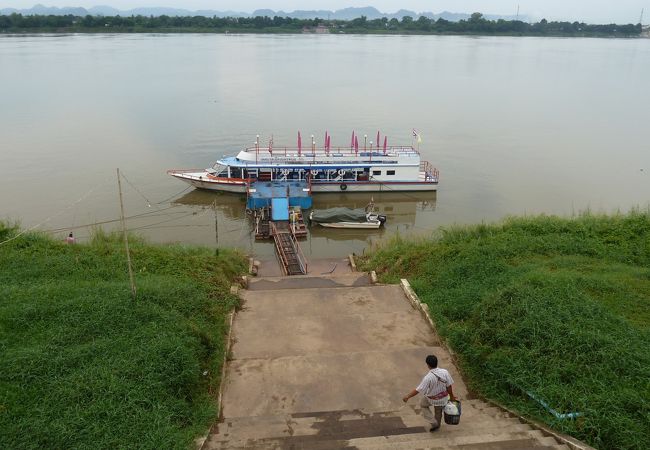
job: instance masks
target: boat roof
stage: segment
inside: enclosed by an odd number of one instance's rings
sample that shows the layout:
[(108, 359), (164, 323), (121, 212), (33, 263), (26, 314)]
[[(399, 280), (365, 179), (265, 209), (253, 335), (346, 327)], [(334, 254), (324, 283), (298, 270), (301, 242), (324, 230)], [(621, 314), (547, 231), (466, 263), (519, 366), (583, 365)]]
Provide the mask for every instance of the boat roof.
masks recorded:
[[(258, 163), (238, 160), (236, 157), (221, 158), (217, 163), (225, 166), (255, 168), (267, 168), (271, 167), (279, 169), (284, 169), (307, 168), (311, 170), (329, 170), (341, 168), (342, 169), (346, 168), (350, 169), (355, 168), (369, 168), (384, 164), (398, 165), (398, 161), (364, 161), (336, 162), (328, 163), (307, 161), (291, 163), (286, 162), (266, 163), (260, 162)], [(399, 164), (400, 167), (418, 166), (418, 163), (410, 164)]]
[(418, 166), (420, 162), (420, 153), (411, 147), (390, 147), (385, 151), (378, 149), (374, 150), (356, 151), (349, 149), (335, 149), (330, 151), (323, 149), (308, 149), (309, 153), (300, 151), (296, 148), (280, 148), (270, 149), (250, 148), (240, 152), (236, 157), (224, 157), (216, 162), (221, 165), (255, 167), (293, 168), (307, 166), (312, 169), (330, 169), (334, 167), (349, 168), (370, 167), (380, 165)]

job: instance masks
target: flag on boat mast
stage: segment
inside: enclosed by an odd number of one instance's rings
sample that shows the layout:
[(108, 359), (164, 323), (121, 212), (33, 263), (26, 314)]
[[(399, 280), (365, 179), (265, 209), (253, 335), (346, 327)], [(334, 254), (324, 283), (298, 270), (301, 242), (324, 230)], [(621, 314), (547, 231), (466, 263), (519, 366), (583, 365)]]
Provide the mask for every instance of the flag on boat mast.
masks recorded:
[(355, 153), (359, 152), (358, 151), (359, 145), (358, 141), (358, 137), (356, 136), (355, 135), (354, 141), (354, 145)]
[(413, 136), (418, 144), (422, 142), (422, 140), (420, 134), (416, 131), (418, 130), (414, 129), (412, 130)]
[(355, 133), (354, 130), (352, 133), (351, 142), (350, 149), (354, 148), (355, 142)]
[(387, 136), (384, 136), (383, 149), (383, 153), (386, 154), (387, 148)]
[(297, 140), (298, 146), (298, 154), (300, 157), (301, 153), (302, 143), (301, 138), (301, 134), (299, 130), (298, 133), (298, 142)]
[(375, 141), (377, 148), (379, 147), (380, 143), (380, 131), (378, 130), (377, 132), (376, 141)]
[(273, 139), (273, 135), (272, 135), (269, 142), (268, 150), (271, 155), (272, 155)]

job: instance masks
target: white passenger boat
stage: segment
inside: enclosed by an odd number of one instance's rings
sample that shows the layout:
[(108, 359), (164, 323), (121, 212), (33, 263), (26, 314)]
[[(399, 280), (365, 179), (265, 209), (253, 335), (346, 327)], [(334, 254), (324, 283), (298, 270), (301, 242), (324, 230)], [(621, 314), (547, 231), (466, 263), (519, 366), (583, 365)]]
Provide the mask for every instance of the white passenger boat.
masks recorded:
[(262, 147), (259, 144), (241, 151), (235, 156), (225, 157), (217, 161), (211, 168), (203, 169), (167, 170), (169, 174), (200, 189), (246, 193), (254, 182), (304, 182), (311, 193), (330, 192), (437, 191), (439, 172), (429, 162), (421, 160), (420, 152), (410, 146), (367, 146), (361, 149), (357, 146), (333, 148), (328, 145), (322, 148), (316, 148), (313, 144), (310, 148)]
[(310, 214), (310, 222), (324, 227), (331, 228), (371, 229), (376, 229), (383, 225), (386, 220), (386, 216), (378, 214), (374, 212), (361, 209), (354, 209), (339, 207), (341, 208), (334, 208), (318, 211), (312, 211)]

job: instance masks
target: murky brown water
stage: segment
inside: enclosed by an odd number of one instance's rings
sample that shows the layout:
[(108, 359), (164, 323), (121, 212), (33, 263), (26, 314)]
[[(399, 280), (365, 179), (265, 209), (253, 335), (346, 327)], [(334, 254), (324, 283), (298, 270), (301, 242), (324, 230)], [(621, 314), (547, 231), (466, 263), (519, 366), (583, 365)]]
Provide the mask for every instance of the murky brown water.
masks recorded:
[[(315, 227), (302, 247), (308, 256), (341, 256), (394, 234), (429, 233), (441, 225), (497, 220), (509, 214), (571, 214), (588, 209), (605, 212), (648, 207), (650, 194), (650, 136), (647, 107), (650, 102), (650, 40), (362, 36), (72, 35), (64, 36), (0, 36), (0, 218), (20, 221), (25, 228), (37, 225), (62, 237), (71, 229), (83, 240), (98, 221), (109, 229), (116, 227), (119, 210), (115, 169), (119, 166), (130, 183), (123, 183), (129, 227), (155, 241), (237, 246), (262, 256), (272, 254), (272, 244), (253, 242), (243, 200), (237, 196), (185, 190), (185, 185), (165, 174), (167, 168), (206, 167), (219, 157), (250, 145), (259, 133), (266, 140), (273, 134), (275, 143), (293, 145), (297, 131), (320, 139), (329, 130), (333, 145), (347, 145), (352, 130), (374, 136), (378, 128), (394, 143), (410, 143), (411, 128), (417, 128), (423, 136), (421, 152), (442, 171), (438, 194), (376, 193), (374, 201), (389, 218), (385, 231), (326, 230)], [(370, 200), (366, 194), (321, 194), (313, 198), (316, 209), (338, 205), (363, 206)]]

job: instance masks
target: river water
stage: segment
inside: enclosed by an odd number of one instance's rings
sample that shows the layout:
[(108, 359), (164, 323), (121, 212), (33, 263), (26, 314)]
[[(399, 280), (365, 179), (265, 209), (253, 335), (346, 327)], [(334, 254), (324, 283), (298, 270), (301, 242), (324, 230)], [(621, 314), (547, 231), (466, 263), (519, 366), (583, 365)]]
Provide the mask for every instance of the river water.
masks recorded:
[[(273, 135), (275, 146), (295, 146), (297, 131), (322, 143), (326, 130), (332, 135), (332, 146), (348, 145), (352, 131), (374, 137), (378, 129), (393, 144), (410, 144), (413, 127), (422, 135), (421, 153), (440, 170), (441, 178), (438, 194), (384, 193), (373, 196), (379, 210), (389, 216), (386, 230), (366, 231), (312, 229), (302, 246), (308, 257), (330, 257), (355, 252), (392, 235), (429, 234), (442, 225), (497, 221), (505, 216), (542, 213), (569, 216), (586, 210), (609, 213), (649, 207), (650, 189), (650, 39), (578, 39), (497, 37), (136, 34), (132, 35), (78, 35), (0, 36), (0, 218), (45, 230), (62, 239), (72, 229), (79, 240), (87, 239), (94, 227), (118, 228), (119, 208), (116, 168), (121, 168), (128, 227), (155, 242), (175, 242), (238, 247), (265, 258), (273, 253), (272, 244), (253, 241), (242, 197), (191, 190), (164, 172), (170, 168), (208, 167), (219, 157), (252, 145), (257, 134), (264, 143)], [(366, 205), (368, 194), (316, 194), (314, 208)]]

